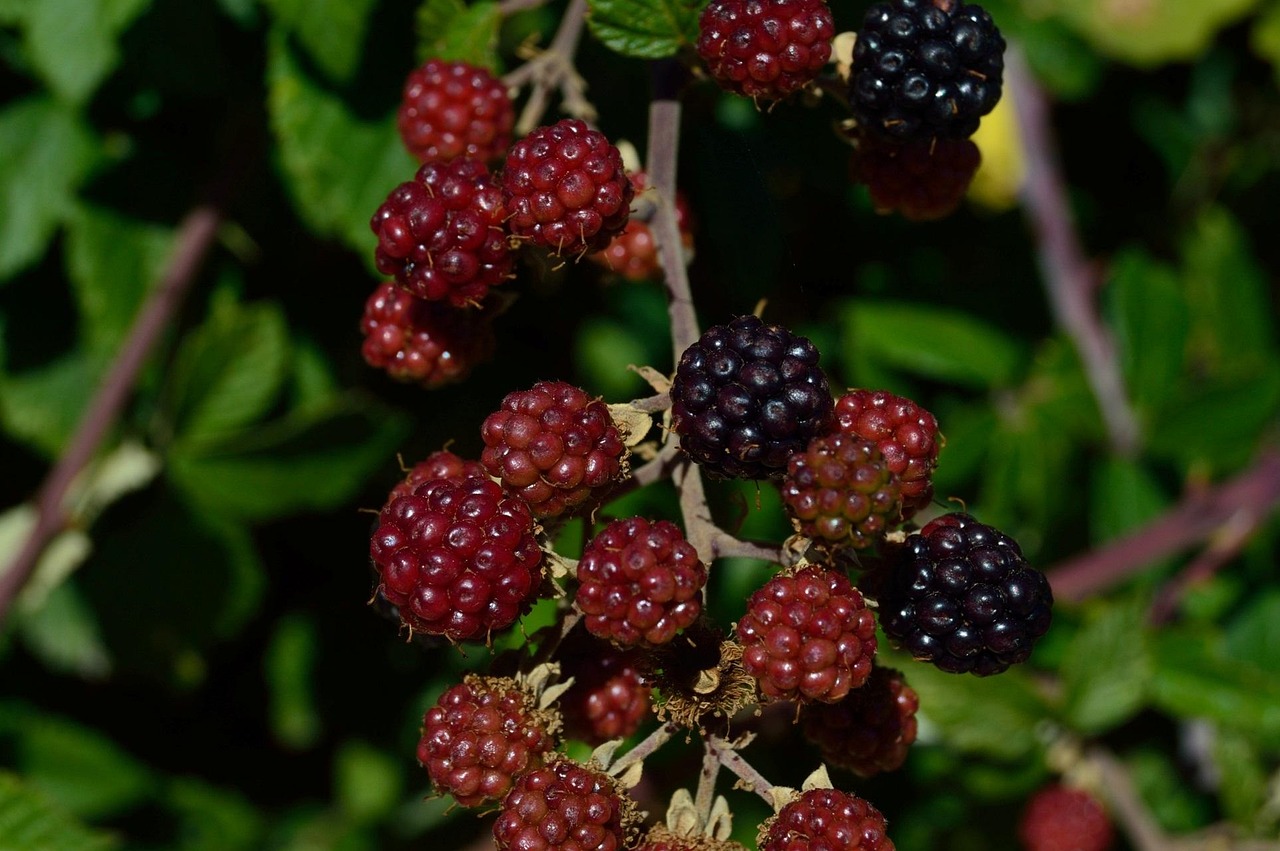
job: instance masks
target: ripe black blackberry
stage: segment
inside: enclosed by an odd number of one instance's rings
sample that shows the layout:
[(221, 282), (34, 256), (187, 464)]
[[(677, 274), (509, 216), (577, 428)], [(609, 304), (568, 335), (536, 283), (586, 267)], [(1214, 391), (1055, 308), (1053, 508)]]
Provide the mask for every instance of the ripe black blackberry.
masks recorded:
[(855, 118), (865, 133), (898, 142), (925, 141), (935, 138), (965, 138), (975, 133), (981, 117), (992, 110), (1001, 96), (1005, 42), (985, 8), (952, 0), (892, 0), (871, 6), (857, 35), (850, 81), (850, 99)]
[(1030, 656), (1034, 642), (1046, 633), (1051, 621), (1052, 593), (1046, 577), (1026, 563), (1015, 540), (961, 512), (938, 517), (908, 539), (896, 553), (879, 595), (880, 621), (886, 635), (921, 661), (929, 661), (943, 671), (984, 676), (999, 673)]
[(811, 341), (776, 325), (767, 325), (755, 316), (743, 316), (725, 325), (711, 327), (682, 354), (671, 389), (673, 428), (680, 437), (681, 448), (707, 472), (718, 477), (752, 479), (781, 478), (793, 453), (802, 451), (811, 439), (830, 430), (834, 405), (826, 378), (819, 365), (819, 353)]

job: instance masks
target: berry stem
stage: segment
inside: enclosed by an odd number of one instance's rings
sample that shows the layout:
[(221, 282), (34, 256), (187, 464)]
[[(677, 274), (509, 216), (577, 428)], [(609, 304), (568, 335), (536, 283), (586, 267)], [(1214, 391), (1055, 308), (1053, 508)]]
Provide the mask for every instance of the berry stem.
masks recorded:
[(1133, 456), (1140, 442), (1138, 423), (1127, 396), (1112, 335), (1098, 316), (1095, 296), (1100, 284), (1096, 268), (1085, 255), (1071, 210), (1051, 125), (1050, 109), (1046, 95), (1034, 79), (1021, 51), (1012, 44), (1006, 54), (1006, 76), (1013, 101), (1026, 171), (1021, 197), (1035, 233), (1038, 262), (1055, 319), (1073, 341), (1105, 424), (1112, 451), (1124, 457)]
[(546, 4), (549, 0), (502, 0), (498, 5), (498, 10), (501, 16), (508, 17), (523, 11), (526, 11), (538, 8)]
[[(709, 565), (715, 556), (714, 542), (718, 534), (723, 534), (715, 524), (711, 516), (704, 489), (700, 468), (688, 459), (674, 467), (672, 479), (679, 494), (679, 500), (687, 539), (698, 553), (700, 558)], [(705, 600), (706, 590), (705, 584), (702, 591)], [(672, 431), (671, 440), (677, 439)]]
[(756, 559), (779, 564), (783, 562), (783, 548), (779, 545), (739, 539), (718, 528), (712, 542), (712, 553), (715, 558), (728, 557), (738, 557)]
[(716, 782), (721, 765), (717, 750), (710, 741), (704, 739), (704, 756), (700, 772), (695, 802), (696, 809), (701, 823), (705, 825), (709, 820), (714, 803)]
[(1206, 548), (1175, 577), (1160, 589), (1149, 613), (1152, 624), (1164, 624), (1173, 619), (1182, 598), (1190, 588), (1207, 581), (1223, 567), (1240, 553), (1266, 518), (1267, 511), (1241, 511), (1228, 518), (1219, 529), (1214, 532)]
[(1057, 599), (1078, 601), (1105, 590), (1144, 570), (1154, 561), (1174, 554), (1216, 533), (1240, 514), (1266, 517), (1280, 502), (1280, 449), (1264, 451), (1253, 467), (1215, 488), (1192, 493), (1167, 513), (1122, 538), (1052, 567), (1047, 572)]
[(36, 522), (14, 559), (0, 574), (0, 626), (20, 592), (34, 572), (46, 547), (67, 525), (71, 518), (65, 503), (69, 489), (81, 471), (91, 460), (125, 406), (140, 372), (163, 331), (168, 328), (213, 244), (223, 217), (220, 205), (211, 203), (198, 206), (188, 213), (178, 229), (168, 265), (161, 279), (135, 318), (126, 341), (92, 398), (64, 452), (44, 481), (36, 497)]
[(630, 479), (613, 492), (615, 497), (632, 489), (646, 486), (655, 482), (671, 477), (679, 456), (679, 446), (674, 440), (668, 440), (656, 456), (634, 471)]
[(502, 81), (512, 88), (532, 79), (534, 85), (515, 127), (517, 137), (527, 135), (540, 123), (548, 108), (552, 89), (558, 87), (561, 93), (564, 111), (589, 123), (595, 121), (596, 111), (585, 96), (585, 83), (574, 67), (573, 59), (585, 25), (585, 18), (588, 8), (587, 0), (571, 0), (550, 45), (546, 51), (505, 76)]
[(714, 736), (708, 740), (719, 762), (740, 778), (745, 788), (759, 796), (772, 806), (774, 802), (770, 792), (774, 786), (767, 780), (737, 752), (733, 743)]
[(667, 722), (656, 728), (652, 732), (616, 761), (608, 769), (608, 773), (613, 776), (619, 776), (625, 772), (627, 768), (647, 758), (672, 739), (679, 728), (674, 722)]

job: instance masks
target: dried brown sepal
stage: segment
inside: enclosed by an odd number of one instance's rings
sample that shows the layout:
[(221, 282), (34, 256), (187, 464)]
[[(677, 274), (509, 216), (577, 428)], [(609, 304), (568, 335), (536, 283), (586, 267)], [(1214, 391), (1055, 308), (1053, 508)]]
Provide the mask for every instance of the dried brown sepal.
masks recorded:
[(742, 647), (734, 641), (726, 640), (719, 631), (703, 623), (694, 625), (652, 658), (655, 664), (655, 681), (666, 700), (654, 708), (660, 719), (671, 721), (683, 727), (705, 730), (708, 723), (719, 718), (718, 728), (723, 728), (728, 721), (744, 709), (758, 703), (757, 683), (742, 667)]

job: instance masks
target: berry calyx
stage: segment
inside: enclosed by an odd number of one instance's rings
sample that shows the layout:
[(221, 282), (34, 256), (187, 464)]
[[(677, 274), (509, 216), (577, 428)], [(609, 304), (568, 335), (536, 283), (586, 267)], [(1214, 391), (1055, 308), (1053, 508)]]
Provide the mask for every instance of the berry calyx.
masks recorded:
[(1041, 789), (1034, 794), (1027, 804), (1020, 821), (1018, 834), (1025, 851), (1106, 851), (1114, 844), (1115, 834), (1110, 818), (1100, 802), (1085, 790), (1055, 784)]
[(672, 427), (680, 437), (680, 448), (707, 472), (718, 477), (756, 479), (781, 477), (791, 455), (803, 449), (811, 439), (827, 431), (832, 420), (833, 402), (825, 375), (819, 365), (819, 353), (811, 341), (777, 325), (767, 325), (755, 316), (745, 316), (711, 328), (682, 353), (670, 392), (672, 401)]
[(416, 382), (429, 389), (461, 381), (469, 375), (475, 365), (491, 357), (495, 346), (493, 331), (486, 317), (474, 310), (456, 308), (443, 303), (424, 300), (391, 283), (381, 283), (367, 301), (360, 327), (365, 337), (361, 350), (364, 360), (372, 367), (383, 369), (395, 380)]
[(704, 835), (684, 836), (678, 835), (662, 824), (657, 824), (649, 830), (635, 851), (747, 851), (740, 843), (727, 840), (720, 840)]
[(875, 444), (842, 434), (814, 438), (803, 452), (792, 455), (781, 486), (782, 500), (798, 532), (821, 544), (865, 549), (877, 542), (901, 513), (900, 488)]
[(577, 387), (561, 381), (541, 381), (526, 391), (511, 392), (503, 399), (500, 409), (486, 417), (480, 430), (485, 444), (480, 460), (489, 474), (501, 480), (503, 485), (527, 504), (536, 518), (544, 519), (557, 518), (595, 507), (604, 494), (627, 473), (625, 443), (605, 404)]
[(467, 63), (430, 59), (410, 73), (406, 79), (398, 115), (398, 129), (407, 149), (421, 162), (450, 160), (463, 155), (487, 162), (503, 155), (510, 144), (515, 111), (505, 86), (487, 70)]
[(527, 506), (487, 477), (429, 479), (408, 494), (394, 499), (381, 511), (377, 528), (372, 536), (370, 550), (386, 599), (398, 608), (403, 624), (413, 631), (442, 636), (454, 641), (481, 639), (508, 627), (533, 605), (543, 574), (543, 555), (534, 534), (535, 524)]
[(870, 675), (876, 646), (875, 621), (862, 596), (841, 571), (810, 565), (776, 575), (752, 595), (736, 630), (743, 649), (742, 666), (758, 680), (761, 693), (775, 700), (841, 701), (851, 690), (862, 686)]
[(874, 443), (884, 458), (897, 483), (902, 501), (900, 520), (906, 520), (931, 502), (933, 494), (932, 476), (940, 446), (937, 422), (933, 415), (909, 399), (881, 390), (850, 390), (835, 402), (835, 423), (841, 433)]
[(634, 190), (625, 173), (620, 151), (605, 136), (578, 119), (564, 119), (551, 126), (537, 128), (511, 148), (504, 165), (502, 187), (511, 232), (559, 255), (578, 255), (604, 248), (626, 226)]
[(851, 166), (856, 180), (868, 187), (875, 211), (882, 215), (896, 212), (911, 221), (930, 221), (946, 218), (958, 208), (981, 163), (981, 155), (977, 146), (969, 139), (942, 139), (898, 145), (866, 139), (853, 155)]
[(1052, 592), (1045, 576), (1027, 564), (1015, 540), (961, 512), (936, 517), (895, 552), (879, 598), (881, 625), (887, 636), (919, 660), (931, 662), (943, 671), (984, 676), (998, 673), (1029, 658), (1035, 642), (1048, 631), (1052, 616)]
[(638, 819), (634, 804), (621, 792), (613, 779), (600, 771), (557, 755), (544, 765), (521, 774), (503, 801), (493, 829), (497, 851), (623, 851)]
[(491, 289), (510, 276), (514, 261), (505, 226), (506, 215), (499, 186), (481, 161), (464, 157), (447, 162), (428, 162), (421, 167), (412, 181), (405, 182), (393, 190), (371, 219), (371, 230), (379, 237), (374, 259), (379, 272), (395, 277), (397, 283), (415, 296), (429, 300), (446, 300), (455, 307), (476, 306)]
[(542, 765), (544, 756), (555, 748), (560, 721), (554, 710), (538, 709), (533, 695), (511, 679), (468, 675), (463, 682), (446, 690), (425, 715), (416, 755), (437, 788), (452, 795), (461, 806), (472, 807), (503, 798), (511, 788), (517, 774)]
[(900, 143), (945, 138), (967, 138), (976, 131), (981, 117), (992, 110), (1001, 96), (1005, 42), (987, 11), (979, 6), (951, 0), (892, 0), (870, 6), (857, 34), (850, 80), (850, 105), (860, 128), (867, 134)]
[(584, 615), (584, 626), (594, 635), (627, 647), (642, 644), (653, 646), (669, 643), (678, 631), (691, 625), (702, 611), (701, 591), (707, 580), (706, 567), (678, 527), (668, 521), (651, 522), (639, 517), (611, 522), (585, 546), (577, 568), (578, 588), (574, 604)]
[(843, 851), (894, 851), (895, 846), (887, 835), (887, 824), (883, 815), (868, 802), (854, 795), (833, 789), (818, 788), (805, 791), (762, 824), (757, 844), (760, 851), (825, 851), (829, 849)]
[(711, 0), (700, 16), (697, 50), (712, 76), (722, 88), (741, 95), (768, 100), (783, 99), (814, 79), (830, 59), (835, 31), (833, 15), (825, 0)]
[(877, 666), (865, 684), (853, 690), (839, 703), (809, 703), (801, 709), (800, 722), (805, 737), (819, 747), (824, 763), (849, 770), (862, 777), (869, 777), (901, 767), (918, 732), (917, 716), (919, 697), (907, 684), (902, 674), (895, 670)]

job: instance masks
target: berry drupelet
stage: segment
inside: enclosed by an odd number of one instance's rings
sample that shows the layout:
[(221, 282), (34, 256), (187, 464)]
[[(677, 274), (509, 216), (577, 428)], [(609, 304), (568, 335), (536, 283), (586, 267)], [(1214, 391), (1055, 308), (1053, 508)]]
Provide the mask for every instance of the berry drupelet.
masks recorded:
[(868, 802), (854, 795), (830, 788), (817, 788), (803, 792), (762, 824), (757, 844), (759, 851), (836, 851), (894, 851), (895, 846), (887, 835), (887, 824), (883, 815)]
[(1018, 834), (1025, 851), (1107, 851), (1114, 845), (1115, 835), (1110, 818), (1100, 802), (1085, 790), (1052, 784), (1037, 791), (1028, 802), (1020, 821)]
[(899, 516), (901, 507), (900, 489), (878, 448), (873, 443), (838, 433), (813, 439), (804, 452), (791, 456), (781, 487), (783, 503), (797, 530), (817, 543), (830, 547), (847, 546), (861, 550), (876, 543)]
[(456, 307), (475, 306), (491, 289), (510, 276), (514, 260), (504, 222), (506, 216), (499, 187), (482, 162), (464, 157), (447, 163), (428, 162), (419, 169), (414, 180), (400, 184), (377, 210), (371, 221), (371, 229), (379, 237), (374, 259), (379, 272), (395, 277), (397, 283), (415, 296), (430, 300), (446, 300)]
[(511, 133), (514, 122), (514, 109), (505, 86), (485, 69), (460, 62), (430, 59), (407, 76), (398, 115), (398, 126), (401, 137), (409, 151), (422, 163), (436, 160), (447, 161), (463, 155), (488, 162), (504, 155), (511, 142)]
[(850, 80), (850, 102), (859, 127), (866, 134), (899, 143), (945, 138), (967, 138), (976, 131), (981, 117), (992, 110), (1001, 96), (1005, 42), (988, 13), (982, 7), (953, 0), (891, 0), (873, 5), (866, 14), (856, 40)]
[(495, 340), (489, 318), (480, 312), (422, 299), (391, 283), (382, 283), (367, 300), (360, 328), (365, 337), (361, 350), (363, 358), (371, 366), (385, 370), (389, 376), (399, 381), (416, 382), (427, 388), (432, 389), (461, 381), (469, 375), (476, 364), (490, 358), (495, 348)]
[(917, 714), (919, 702), (916, 692), (908, 686), (902, 674), (895, 670), (876, 666), (865, 684), (853, 690), (839, 703), (810, 703), (802, 708), (799, 721), (806, 738), (817, 745), (825, 763), (849, 770), (862, 777), (869, 777), (901, 767), (918, 732)]
[(826, 377), (819, 366), (819, 353), (811, 341), (777, 325), (767, 325), (755, 316), (743, 316), (727, 324), (711, 327), (681, 355), (671, 390), (673, 428), (679, 436), (682, 450), (705, 470), (717, 477), (754, 479), (782, 477), (791, 455), (803, 449), (811, 439), (827, 431), (832, 421), (833, 402)]
[(902, 501), (901, 520), (905, 520), (930, 503), (933, 495), (932, 478), (940, 445), (937, 422), (933, 415), (909, 399), (885, 391), (860, 389), (849, 391), (835, 402), (835, 419), (838, 430), (846, 435), (874, 443), (885, 460), (898, 486)]
[(851, 168), (857, 181), (867, 185), (875, 212), (883, 215), (897, 213), (911, 221), (930, 221), (946, 218), (958, 208), (980, 165), (981, 157), (978, 147), (969, 139), (943, 139), (899, 145), (867, 139), (853, 155)]
[(920, 660), (929, 661), (942, 670), (955, 673), (969, 672), (982, 676), (999, 673), (1029, 658), (1034, 644), (1050, 627), (1053, 596), (1045, 575), (1027, 565), (1015, 540), (963, 513), (952, 513), (931, 521), (890, 556), (891, 563), (879, 599), (881, 624), (887, 636)]
[(712, 76), (724, 89), (745, 96), (767, 100), (783, 99), (814, 79), (831, 57), (831, 41), (835, 33), (833, 16), (825, 0), (711, 0), (700, 16), (697, 50)]
[(601, 771), (574, 762), (566, 757), (555, 756), (542, 767), (521, 773), (502, 803), (493, 830), (497, 851), (623, 851), (627, 846), (637, 818), (634, 806), (618, 788), (616, 781)]

